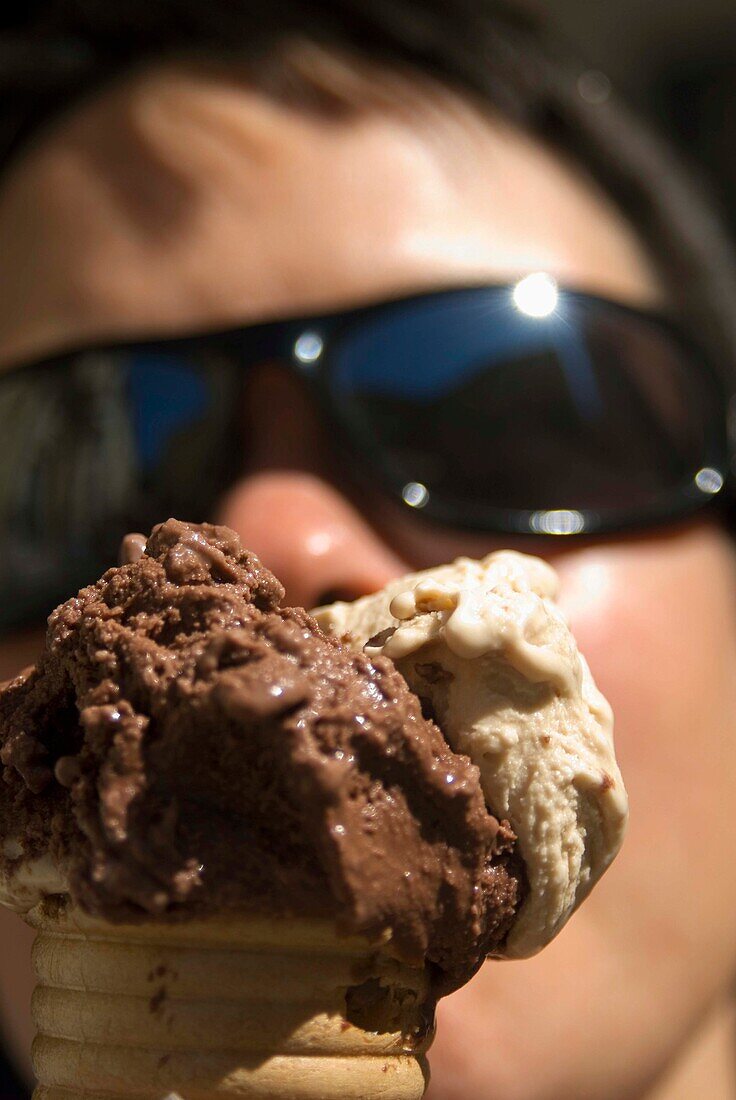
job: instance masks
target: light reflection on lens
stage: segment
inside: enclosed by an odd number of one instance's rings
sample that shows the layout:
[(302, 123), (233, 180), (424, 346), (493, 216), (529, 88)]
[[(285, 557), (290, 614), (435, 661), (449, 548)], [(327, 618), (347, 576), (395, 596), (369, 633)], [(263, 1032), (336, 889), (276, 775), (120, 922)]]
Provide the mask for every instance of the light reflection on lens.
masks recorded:
[(551, 276), (543, 272), (538, 272), (529, 275), (521, 279), (514, 287), (512, 294), (513, 301), (517, 309), (526, 316), (539, 319), (549, 317), (557, 307), (559, 296), (557, 284)]
[(587, 70), (580, 74), (577, 83), (578, 94), (587, 102), (594, 105), (599, 105), (606, 102), (610, 97), (612, 89), (611, 82), (605, 73), (595, 70)]
[(311, 364), (318, 360), (322, 353), (324, 345), (321, 337), (316, 332), (305, 332), (300, 335), (295, 343), (293, 351), (295, 358), (300, 362), (304, 364)]
[(427, 503), (430, 495), (428, 489), (423, 484), (416, 482), (409, 482), (404, 487), (402, 491), (402, 497), (405, 503), (413, 508), (423, 508)]
[(579, 533), (585, 529), (585, 519), (581, 512), (574, 510), (559, 509), (553, 510), (538, 511), (532, 514), (529, 521), (530, 529), (536, 533), (552, 535), (570, 535)]
[(724, 480), (723, 475), (716, 469), (709, 467), (703, 467), (697, 473), (694, 480), (697, 487), (703, 492), (713, 495), (719, 492), (723, 488)]

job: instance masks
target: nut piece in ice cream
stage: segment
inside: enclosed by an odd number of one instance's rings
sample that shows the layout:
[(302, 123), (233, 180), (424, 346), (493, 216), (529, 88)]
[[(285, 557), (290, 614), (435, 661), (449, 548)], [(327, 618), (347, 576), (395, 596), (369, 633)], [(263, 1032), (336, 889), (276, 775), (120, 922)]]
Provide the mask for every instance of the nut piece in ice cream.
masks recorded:
[(504, 945), (508, 957), (525, 957), (542, 948), (559, 930), (612, 861), (622, 844), (627, 817), (627, 796), (614, 754), (611, 709), (597, 688), (556, 603), (558, 581), (554, 570), (541, 560), (512, 552), (497, 552), (480, 561), (464, 560), (396, 580), (378, 593), (350, 603), (339, 603), (316, 610), (315, 618), (326, 631), (370, 657), (389, 656), (434, 717), (454, 751), (467, 754), (479, 769), (487, 804), (511, 822), (525, 866), (529, 890)]

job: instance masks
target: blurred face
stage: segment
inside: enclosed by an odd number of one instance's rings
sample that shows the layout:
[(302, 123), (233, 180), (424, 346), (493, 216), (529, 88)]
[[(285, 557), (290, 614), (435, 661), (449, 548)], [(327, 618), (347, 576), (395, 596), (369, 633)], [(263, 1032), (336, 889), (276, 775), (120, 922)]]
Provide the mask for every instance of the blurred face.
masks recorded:
[[(403, 292), (476, 281), (507, 281), (543, 269), (565, 284), (642, 306), (662, 302), (662, 288), (632, 229), (588, 179), (536, 143), (444, 94), (429, 94), (412, 113), (375, 110), (341, 122), (294, 112), (226, 79), (159, 71), (106, 95), (59, 125), (17, 164), (0, 191), (0, 252), (14, 277), (0, 298), (0, 364), (98, 337), (162, 335), (369, 302)], [(640, 1096), (734, 973), (736, 874), (724, 857), (734, 829), (726, 795), (736, 775), (736, 683), (736, 579), (731, 543), (715, 522), (699, 521), (661, 533), (582, 544), (525, 541), (519, 548), (553, 558), (563, 578), (563, 598), (582, 649), (617, 715), (617, 744), (633, 807), (630, 835), (620, 860), (562, 936), (540, 959), (512, 965), (488, 964), (472, 984), (444, 1004), (434, 1056), (432, 1098), (613, 1097)], [(294, 380), (266, 361), (251, 372), (246, 409), (253, 435), (247, 466), (211, 519), (233, 526), (285, 583), (290, 601), (310, 606), (335, 593), (351, 597), (373, 590), (403, 571), (498, 548), (493, 539), (427, 526), (342, 484), (317, 412)], [(31, 660), (38, 640), (25, 635), (0, 642), (0, 679)]]

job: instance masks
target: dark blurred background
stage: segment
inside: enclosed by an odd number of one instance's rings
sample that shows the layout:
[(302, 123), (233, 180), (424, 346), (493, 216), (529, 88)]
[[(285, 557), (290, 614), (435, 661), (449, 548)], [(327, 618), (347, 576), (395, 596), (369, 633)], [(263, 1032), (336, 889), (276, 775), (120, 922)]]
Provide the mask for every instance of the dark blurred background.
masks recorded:
[(526, 0), (562, 28), (570, 41), (582, 48), (594, 71), (586, 75), (588, 95), (606, 95), (606, 78), (667, 131), (705, 179), (736, 239), (736, 0), (551, 0)]

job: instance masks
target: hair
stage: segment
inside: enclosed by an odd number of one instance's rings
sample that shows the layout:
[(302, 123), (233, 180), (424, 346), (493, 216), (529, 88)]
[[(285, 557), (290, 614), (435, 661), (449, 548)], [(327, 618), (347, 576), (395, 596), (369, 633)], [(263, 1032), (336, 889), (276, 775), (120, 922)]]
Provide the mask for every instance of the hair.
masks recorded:
[(0, 163), (7, 162), (49, 122), (80, 99), (125, 74), (160, 61), (213, 62), (239, 65), (265, 92), (322, 112), (361, 108), (341, 86), (290, 62), (289, 45), (304, 43), (355, 66), (375, 65), (401, 76), (445, 85), (535, 136), (578, 165), (603, 188), (637, 230), (668, 287), (674, 311), (707, 350), (731, 390), (736, 364), (736, 275), (726, 235), (710, 207), (668, 150), (614, 95), (585, 95), (584, 66), (572, 60), (553, 38), (551, 29), (506, 0), (114, 0), (28, 0), (0, 27)]

